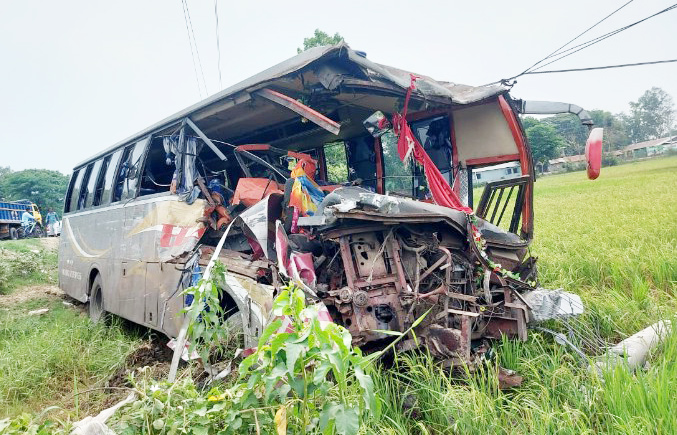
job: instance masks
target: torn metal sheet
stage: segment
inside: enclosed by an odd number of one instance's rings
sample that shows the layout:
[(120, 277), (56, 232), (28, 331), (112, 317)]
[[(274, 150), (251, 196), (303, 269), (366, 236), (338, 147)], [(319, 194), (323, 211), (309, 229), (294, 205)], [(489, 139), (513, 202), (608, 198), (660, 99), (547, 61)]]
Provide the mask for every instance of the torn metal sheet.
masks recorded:
[(530, 306), (529, 314), (532, 321), (538, 322), (548, 320), (565, 318), (582, 314), (585, 310), (581, 299), (578, 295), (560, 290), (548, 290), (540, 288), (525, 293), (522, 295), (524, 299)]

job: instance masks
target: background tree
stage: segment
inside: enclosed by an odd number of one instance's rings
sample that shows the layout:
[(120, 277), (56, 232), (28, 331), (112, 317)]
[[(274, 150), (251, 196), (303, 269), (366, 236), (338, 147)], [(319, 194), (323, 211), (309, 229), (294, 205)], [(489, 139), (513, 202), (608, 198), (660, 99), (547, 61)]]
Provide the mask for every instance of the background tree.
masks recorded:
[(542, 122), (540, 122), (526, 129), (526, 134), (530, 145), (535, 166), (542, 172), (547, 169), (548, 161), (560, 155), (560, 149), (565, 146), (565, 142), (552, 125)]
[(49, 208), (53, 208), (59, 215), (63, 209), (63, 202), (67, 188), (69, 177), (57, 171), (42, 169), (29, 169), (27, 170), (13, 172), (3, 175), (0, 179), (0, 190), (3, 194), (6, 201), (12, 201), (22, 199), (27, 199), (32, 201), (37, 204), (42, 213), (46, 213)]
[(629, 138), (635, 143), (667, 136), (673, 129), (675, 117), (674, 102), (671, 96), (659, 87), (653, 87), (645, 92), (636, 102), (630, 102), (631, 114), (626, 118), (629, 128)]
[(2, 190), (1, 183), (2, 178), (6, 175), (12, 172), (10, 167), (8, 166), (2, 167), (4, 166), (0, 166), (0, 200), (4, 199), (4, 194)]
[(584, 153), (586, 140), (588, 135), (588, 128), (582, 124), (580, 120), (576, 115), (570, 114), (559, 114), (543, 119), (542, 122), (552, 126), (564, 142), (562, 149), (565, 155), (576, 155)]
[(303, 49), (297, 47), (297, 53), (300, 53), (310, 48), (319, 46), (328, 45), (332, 45), (340, 42), (344, 39), (338, 32), (331, 36), (324, 32), (319, 29), (316, 29), (313, 36), (308, 38), (304, 38), (303, 45)]
[(602, 110), (592, 110), (590, 113), (596, 127), (600, 127), (604, 128), (604, 133), (603, 144), (605, 153), (621, 149), (631, 143), (631, 141), (628, 135), (628, 128), (626, 123), (624, 114), (615, 115), (610, 112)]

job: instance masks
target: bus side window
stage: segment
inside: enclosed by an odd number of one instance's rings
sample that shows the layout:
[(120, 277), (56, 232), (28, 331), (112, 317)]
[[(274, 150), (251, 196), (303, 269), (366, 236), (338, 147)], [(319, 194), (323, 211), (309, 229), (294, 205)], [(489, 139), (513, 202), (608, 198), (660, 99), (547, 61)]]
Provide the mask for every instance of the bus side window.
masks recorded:
[[(71, 204), (71, 200), (73, 196), (74, 189), (79, 176), (82, 174), (81, 170), (75, 170), (71, 176), (64, 204), (64, 213), (67, 213), (75, 209)], [(77, 197), (77, 192), (74, 196)]]
[(77, 206), (77, 211), (85, 208), (87, 198), (88, 194), (88, 187), (89, 181), (92, 171), (94, 164), (90, 163), (86, 168), (82, 181), (79, 187), (79, 192)]
[(123, 188), (126, 180), (130, 165), (131, 153), (134, 145), (130, 145), (125, 147), (123, 152), (121, 161), (118, 168), (117, 173), (115, 180), (115, 187), (113, 191), (113, 195), (112, 202), (116, 202), (120, 200), (122, 196)]
[(101, 205), (110, 204), (113, 190), (113, 182), (123, 151), (124, 150), (118, 150), (112, 155), (106, 170), (103, 181), (101, 187), (102, 191), (101, 196), (99, 201), (96, 205)]
[[(453, 184), (452, 157), (452, 148), (450, 130), (450, 122), (448, 116), (439, 116), (410, 122), (412, 131), (431, 159), (447, 181), (451, 186)], [(416, 165), (414, 182), (417, 189), (417, 198), (424, 198), (430, 195), (425, 177), (420, 168)]]
[(103, 160), (99, 159), (94, 164), (87, 186), (86, 198), (85, 203), (85, 208), (89, 208), (92, 207), (95, 194), (95, 186), (100, 176)]
[[(154, 138), (151, 142), (145, 161), (142, 175), (139, 195), (142, 196), (169, 191), (175, 169), (175, 164), (172, 159), (167, 156), (163, 143), (163, 138)], [(170, 164), (166, 164), (169, 158)]]
[(104, 181), (111, 159), (111, 155), (108, 155), (103, 159), (101, 167), (96, 178), (96, 184), (94, 189), (94, 193), (92, 203), (93, 206), (97, 206), (101, 204), (101, 200), (104, 186)]
[(330, 184), (341, 184), (348, 181), (348, 169), (345, 145), (343, 141), (337, 141), (325, 145), (324, 150), (324, 154), (327, 176), (327, 182)]
[(113, 202), (135, 198), (136, 195), (139, 176), (141, 161), (145, 147), (148, 142), (148, 138), (145, 138), (132, 145), (127, 146), (124, 151), (121, 163), (118, 169), (118, 173), (116, 179)]

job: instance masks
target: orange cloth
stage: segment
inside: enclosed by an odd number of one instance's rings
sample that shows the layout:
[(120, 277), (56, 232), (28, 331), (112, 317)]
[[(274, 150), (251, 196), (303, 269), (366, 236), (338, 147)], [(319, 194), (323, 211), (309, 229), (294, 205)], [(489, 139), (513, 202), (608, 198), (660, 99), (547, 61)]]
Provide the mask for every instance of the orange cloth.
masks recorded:
[(247, 207), (250, 207), (257, 203), (272, 193), (276, 193), (283, 194), (283, 187), (281, 188), (276, 181), (263, 178), (240, 178), (236, 187), (231, 203), (235, 205), (242, 203)]

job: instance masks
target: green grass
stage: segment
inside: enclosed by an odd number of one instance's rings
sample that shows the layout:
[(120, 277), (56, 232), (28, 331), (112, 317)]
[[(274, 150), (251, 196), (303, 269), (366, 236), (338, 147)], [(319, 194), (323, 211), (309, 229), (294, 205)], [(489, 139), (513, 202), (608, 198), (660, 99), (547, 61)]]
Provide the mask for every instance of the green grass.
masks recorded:
[[(546, 335), (531, 330), (528, 342), (503, 341), (496, 346), (498, 364), (521, 374), (526, 379), (522, 387), (509, 391), (500, 391), (492, 364), (462, 379), (450, 375), (425, 356), (399, 358), (400, 370), (378, 372), (376, 378), (377, 389), (384, 399), (384, 415), (377, 421), (370, 422), (365, 432), (382, 434), (431, 433), (579, 434), (586, 433), (660, 434), (677, 433), (677, 396), (673, 393), (677, 382), (677, 331), (673, 332), (651, 358), (649, 369), (631, 373), (621, 367), (598, 376), (585, 368), (575, 356)], [(535, 236), (531, 254), (539, 256), (540, 283), (547, 288), (561, 288), (582, 295), (587, 311), (574, 324), (579, 332), (596, 333), (607, 343), (614, 343), (659, 319), (675, 316), (677, 275), (677, 157), (670, 157), (605, 168), (598, 180), (590, 181), (580, 172), (544, 177), (537, 181), (535, 189)]]
[[(590, 370), (568, 349), (559, 345), (548, 335), (531, 330), (527, 342), (505, 340), (495, 344), (496, 359), (472, 372), (450, 374), (425, 355), (400, 355), (396, 370), (377, 370), (374, 374), (375, 388), (382, 401), (382, 415), (365, 423), (360, 433), (391, 434), (588, 434), (599, 433), (648, 434), (677, 434), (677, 363), (677, 330), (651, 355), (649, 367), (632, 373), (621, 367), (601, 374)], [(673, 316), (677, 306), (677, 156), (603, 168), (599, 180), (587, 181), (584, 171), (540, 178), (535, 185), (535, 237), (531, 253), (538, 256), (541, 286), (562, 289), (582, 295), (587, 311), (571, 325), (581, 334), (597, 335), (606, 343), (614, 343), (656, 321)], [(26, 317), (22, 312), (42, 306), (43, 302), (34, 302), (4, 315), (0, 310), (0, 417), (51, 405), (72, 393), (74, 383), (81, 389), (101, 383), (140, 340), (116, 327), (105, 329), (93, 326), (85, 317), (52, 301), (50, 315), (40, 318)], [(521, 387), (507, 391), (499, 390), (496, 372), (497, 365), (516, 371), (525, 378)], [(75, 403), (63, 403), (73, 416)], [(591, 356), (603, 349), (584, 348)]]
[[(0, 418), (17, 415), (23, 412), (36, 412), (51, 404), (67, 408), (66, 416), (77, 417), (81, 408), (88, 411), (104, 399), (100, 391), (84, 397), (78, 402), (73, 396), (74, 389), (80, 391), (101, 385), (124, 361), (126, 355), (141, 341), (136, 334), (126, 332), (117, 323), (108, 328), (100, 325), (93, 325), (87, 316), (79, 310), (64, 305), (61, 300), (35, 299), (7, 309), (0, 309)], [(28, 311), (48, 307), (50, 312), (41, 316), (29, 316)]]
[(26, 239), (17, 241), (7, 240), (0, 242), (0, 295), (6, 295), (23, 286), (41, 284), (57, 284), (57, 248), (46, 248), (41, 239)]

